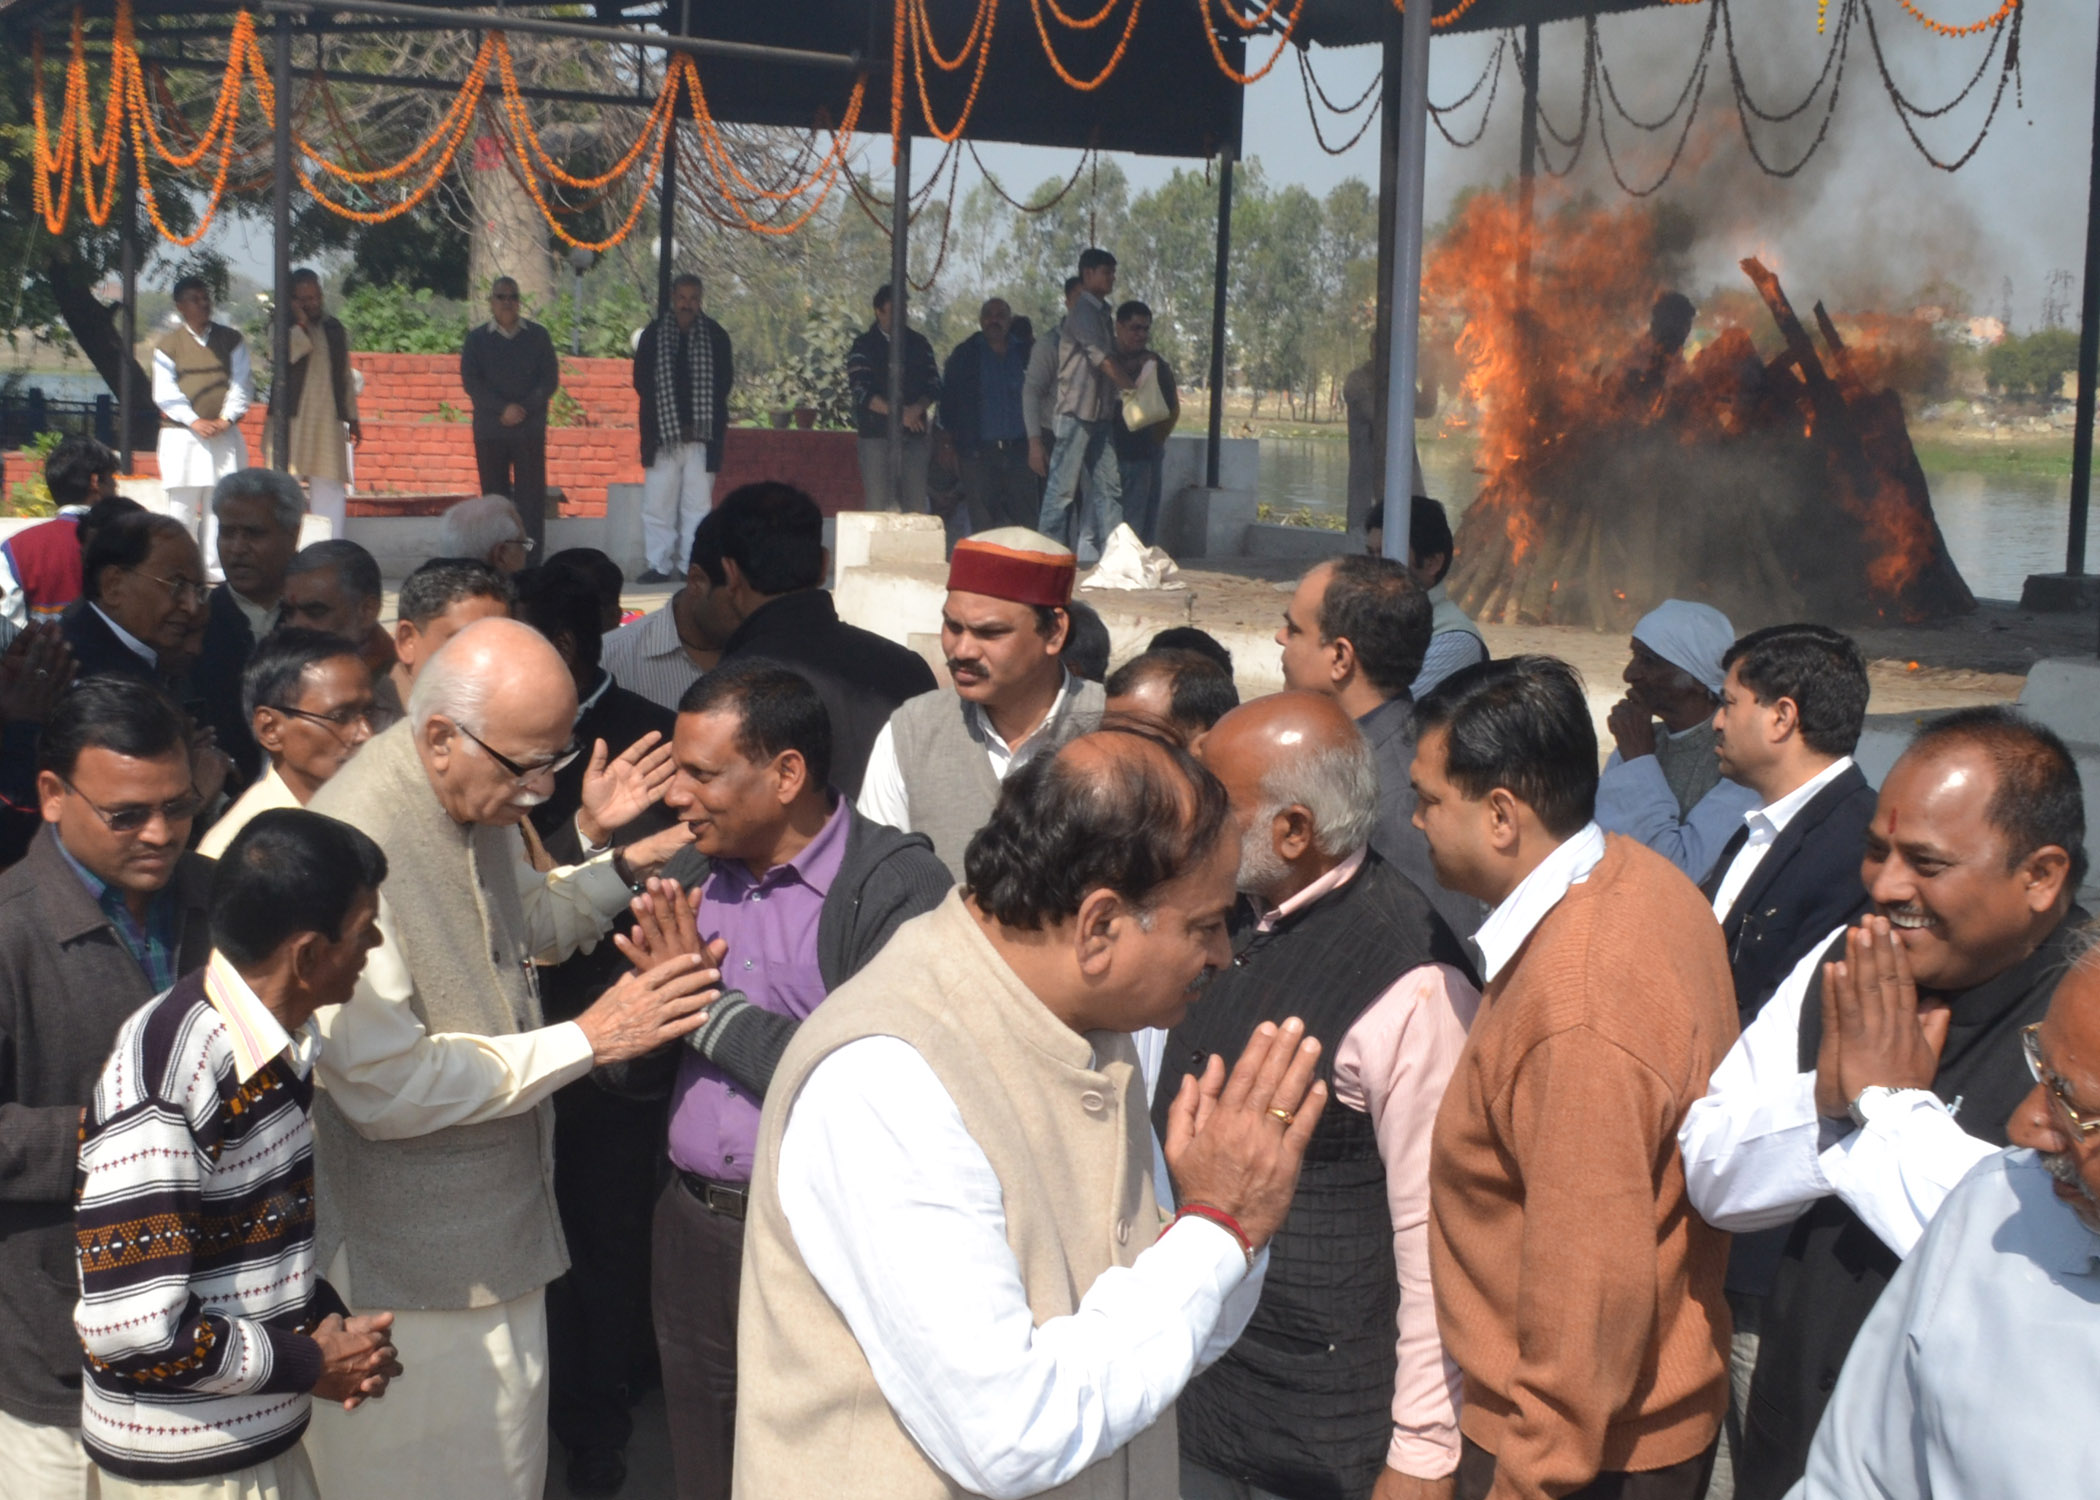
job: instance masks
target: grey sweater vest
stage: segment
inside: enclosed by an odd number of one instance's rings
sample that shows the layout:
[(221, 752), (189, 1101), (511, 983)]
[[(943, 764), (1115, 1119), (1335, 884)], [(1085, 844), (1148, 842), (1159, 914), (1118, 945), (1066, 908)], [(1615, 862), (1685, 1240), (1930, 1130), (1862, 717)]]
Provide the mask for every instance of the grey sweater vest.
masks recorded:
[[(946, 688), (913, 697), (897, 709), (889, 724), (906, 791), (910, 830), (927, 836), (959, 885), (965, 880), (964, 857), (971, 838), (989, 819), (999, 796), (999, 783), (991, 768), (984, 729), (963, 700)], [(1032, 750), (1039, 742), (1053, 748), (1099, 727), (1106, 699), (1100, 684), (1075, 679), (1075, 686), (1026, 744)]]
[[(458, 1309), (495, 1305), (543, 1286), (565, 1271), (568, 1259), (554, 1201), (551, 1101), (518, 1115), (405, 1139), (367, 1139), (327, 1097), (325, 1051), (314, 1113), (319, 1214), (316, 1253), (322, 1268), (347, 1243), (352, 1291), (361, 1306), (419, 1309)], [(371, 741), (315, 798), (312, 808), (361, 829), (381, 846), (390, 864), (384, 895), (389, 926), (415, 984), (412, 1007), (428, 1031), (508, 1035), (541, 1027), (540, 1004), (527, 978), (526, 926), (514, 868), (524, 853), (515, 827), (456, 824), (439, 803), (419, 759), (412, 723), (404, 721)]]

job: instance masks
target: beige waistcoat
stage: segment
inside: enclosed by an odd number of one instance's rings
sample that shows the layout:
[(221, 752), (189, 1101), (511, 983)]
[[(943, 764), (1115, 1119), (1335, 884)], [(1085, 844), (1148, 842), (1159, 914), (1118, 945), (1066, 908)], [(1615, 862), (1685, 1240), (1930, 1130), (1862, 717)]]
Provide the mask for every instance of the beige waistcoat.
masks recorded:
[[(1143, 1079), (1131, 1039), (1123, 1033), (1076, 1034), (1054, 1018), (999, 957), (956, 892), (941, 907), (901, 928), (878, 957), (806, 1020), (783, 1058), (765, 1102), (746, 1236), (740, 1314), (734, 1495), (743, 1500), (803, 1495), (891, 1500), (939, 1500), (967, 1494), (934, 1466), (897, 1421), (850, 1329), (803, 1262), (775, 1186), (782, 1133), (801, 1086), (827, 1054), (861, 1037), (894, 1036), (912, 1045), (936, 1073), (1001, 1182), (1007, 1236), (1036, 1325), (1074, 1312), (1087, 1289), (1110, 1267), (1129, 1265), (1161, 1232), (1152, 1182), (1152, 1143)], [(1083, 1500), (1171, 1500), (1178, 1490), (1178, 1452), (1171, 1410), (1136, 1439), (1049, 1494)]]
[[(326, 1267), (340, 1244), (349, 1247), (352, 1286), (364, 1306), (453, 1310), (494, 1305), (533, 1291), (559, 1276), (569, 1263), (554, 1199), (552, 1100), (521, 1114), (402, 1139), (368, 1139), (332, 1104), (325, 1086), (316, 1091), (317, 1263)], [(369, 742), (315, 797), (311, 808), (360, 828), (385, 851), (390, 869), (383, 889), (389, 922), (415, 987), (411, 1006), (428, 1031), (506, 1035), (533, 1031), (543, 1024), (539, 1002), (528, 981), (526, 926), (516, 870), (524, 845), (512, 826), (456, 824), (440, 804), (423, 771), (411, 723), (405, 720)]]

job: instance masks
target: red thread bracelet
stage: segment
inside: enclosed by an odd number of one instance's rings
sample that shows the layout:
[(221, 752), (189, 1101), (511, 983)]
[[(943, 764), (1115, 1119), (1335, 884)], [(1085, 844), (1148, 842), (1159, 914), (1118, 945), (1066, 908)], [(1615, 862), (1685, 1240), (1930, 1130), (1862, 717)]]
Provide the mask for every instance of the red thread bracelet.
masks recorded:
[(1194, 1217), (1208, 1221), (1227, 1231), (1239, 1245), (1251, 1269), (1255, 1257), (1255, 1250), (1250, 1239), (1235, 1217), (1212, 1205), (1191, 1201), (1180, 1206), (1175, 1218)]

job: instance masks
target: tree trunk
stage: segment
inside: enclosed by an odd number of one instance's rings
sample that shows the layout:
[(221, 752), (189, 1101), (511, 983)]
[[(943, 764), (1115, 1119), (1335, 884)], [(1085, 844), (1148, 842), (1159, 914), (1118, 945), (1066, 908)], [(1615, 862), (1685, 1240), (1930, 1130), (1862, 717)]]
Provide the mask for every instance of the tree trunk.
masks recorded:
[(516, 279), (526, 308), (543, 321), (551, 311), (559, 291), (546, 223), (496, 136), (485, 132), (472, 143), (467, 176), (474, 212), (470, 242), (469, 301), (478, 303), (485, 298), (490, 284), (501, 275)]
[(123, 350), (121, 328), (114, 308), (101, 303), (93, 293), (99, 275), (78, 259), (62, 241), (53, 243), (44, 267), (49, 287), (69, 331), (114, 396), (121, 384), (121, 361), (130, 356), (133, 360), (134, 419), (132, 426), (132, 447), (151, 451), (158, 439), (159, 417), (151, 398), (151, 376), (136, 361), (135, 353)]

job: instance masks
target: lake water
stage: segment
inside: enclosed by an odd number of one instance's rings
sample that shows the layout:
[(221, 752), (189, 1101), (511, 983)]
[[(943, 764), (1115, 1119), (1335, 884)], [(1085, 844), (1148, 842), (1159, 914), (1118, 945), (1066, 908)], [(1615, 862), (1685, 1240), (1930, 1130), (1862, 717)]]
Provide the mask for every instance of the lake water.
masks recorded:
[[(2070, 479), (1988, 474), (1962, 470), (1928, 470), (1933, 506), (1953, 558), (1975, 595), (2016, 601), (2028, 574), (2063, 570), (2069, 508)], [(1278, 512), (1302, 509), (1338, 515), (1346, 508), (1347, 444), (1337, 439), (1262, 439), (1258, 497)], [(1424, 476), (1430, 492), (1445, 500), (1454, 521), (1477, 493), (1479, 480), (1464, 454), (1424, 453)], [(2100, 558), (2089, 531), (2087, 570), (2093, 571)]]

